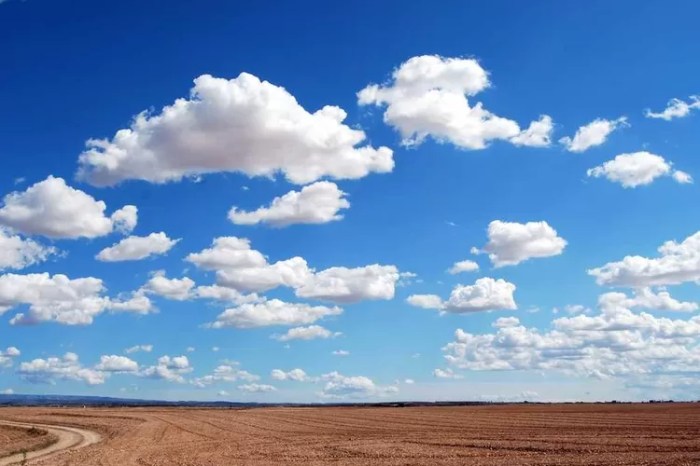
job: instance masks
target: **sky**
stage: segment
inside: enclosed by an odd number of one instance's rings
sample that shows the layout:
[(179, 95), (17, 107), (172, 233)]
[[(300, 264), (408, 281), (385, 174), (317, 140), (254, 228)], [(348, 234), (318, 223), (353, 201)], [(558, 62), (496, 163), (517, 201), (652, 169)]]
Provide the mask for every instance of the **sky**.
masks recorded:
[(700, 232), (697, 179), (700, 175), (700, 68), (696, 2), (404, 2), (224, 2), (86, 1), (4, 0), (0, 10), (0, 393), (100, 395), (153, 399), (294, 402), (417, 400), (517, 401), (698, 399), (700, 362)]

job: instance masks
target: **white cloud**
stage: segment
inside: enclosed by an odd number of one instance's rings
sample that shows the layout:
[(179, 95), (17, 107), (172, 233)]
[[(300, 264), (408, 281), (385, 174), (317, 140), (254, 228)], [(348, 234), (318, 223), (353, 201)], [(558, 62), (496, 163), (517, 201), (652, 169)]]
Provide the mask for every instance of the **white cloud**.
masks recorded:
[(454, 371), (450, 368), (443, 369), (437, 368), (433, 371), (433, 375), (437, 378), (448, 379), (459, 379), (463, 378), (461, 375), (454, 373)]
[(390, 172), (394, 165), (392, 151), (387, 147), (374, 148), (368, 145), (358, 147), (365, 139), (365, 133), (343, 124), (346, 114), (340, 107), (326, 106), (314, 113), (307, 112), (287, 90), (243, 72), (237, 78), (229, 80), (203, 75), (196, 78), (189, 99), (182, 98), (163, 108), (160, 114), (150, 115), (145, 112), (136, 116), (129, 129), (120, 129), (111, 140), (88, 140), (87, 150), (80, 155), (78, 177), (98, 186), (113, 185), (127, 179), (138, 179), (159, 183), (215, 172), (239, 172), (251, 176), (273, 176), (280, 173), (295, 184), (307, 184), (324, 177), (339, 179), (357, 179), (374, 172), (383, 173)]
[(438, 295), (413, 295), (408, 297), (407, 302), (414, 306), (454, 313), (462, 313), (492, 310), (512, 310), (517, 309), (513, 294), (517, 286), (502, 279), (496, 279), (485, 277), (476, 280), (473, 285), (457, 285), (452, 291), (448, 301), (442, 301)]
[(546, 221), (534, 222), (528, 222), (524, 224), (495, 220), (488, 225), (488, 236), (489, 240), (482, 252), (488, 253), (490, 259), (495, 267), (515, 265), (532, 258), (541, 258), (555, 256), (562, 253), (567, 244)]
[(231, 303), (238, 305), (246, 303), (260, 302), (264, 300), (254, 293), (245, 295), (234, 289), (216, 285), (209, 286), (199, 286), (194, 289), (194, 294), (197, 298), (206, 299), (212, 299)]
[(469, 260), (464, 260), (455, 263), (449, 270), (448, 268), (448, 273), (453, 274), (457, 274), (465, 272), (473, 272), (479, 270), (479, 266), (476, 262)]
[(139, 368), (138, 363), (125, 356), (113, 355), (103, 355), (100, 359), (100, 363), (94, 367), (97, 371), (111, 372), (137, 372)]
[(337, 356), (341, 356), (341, 357), (350, 355), (350, 352), (346, 350), (342, 350), (342, 349), (340, 350), (336, 350), (332, 351), (332, 355)]
[[(7, 395), (11, 395), (15, 393), (13, 389), (9, 388), (8, 388), (0, 391), (0, 394)], [(1, 0), (0, 3), (2, 3)]]
[(644, 151), (639, 152), (627, 153), (618, 155), (613, 159), (586, 171), (589, 177), (604, 177), (611, 181), (619, 183), (626, 188), (631, 188), (652, 183), (657, 177), (672, 175), (675, 180), (680, 183), (688, 183), (692, 182), (692, 178), (687, 173), (677, 171), (672, 174), (672, 164), (668, 162), (661, 156)]
[(645, 117), (650, 118), (661, 119), (669, 121), (675, 118), (680, 118), (688, 116), (691, 112), (691, 110), (700, 109), (700, 96), (690, 96), (690, 103), (676, 98), (671, 99), (667, 104), (667, 106), (662, 112), (654, 112), (649, 109), (645, 110)]
[(394, 386), (379, 386), (371, 379), (365, 376), (346, 376), (336, 371), (322, 375), (320, 378), (325, 384), (320, 395), (327, 398), (356, 398), (389, 396), (398, 392), (398, 388)]
[(93, 238), (110, 234), (115, 228), (126, 232), (136, 224), (136, 206), (127, 206), (117, 211), (110, 217), (105, 216), (106, 204), (81, 191), (68, 186), (63, 179), (50, 176), (43, 181), (37, 183), (22, 192), (12, 192), (3, 198), (4, 205), (0, 209), (0, 224), (28, 235), (41, 235), (53, 238)]
[(601, 267), (588, 270), (588, 274), (594, 276), (598, 285), (610, 285), (635, 287), (669, 285), (678, 284), (686, 282), (700, 282), (700, 230), (681, 242), (671, 241), (666, 242), (657, 249), (661, 257), (655, 258), (648, 258), (640, 256), (627, 256), (620, 261), (608, 263)]
[(18, 235), (14, 235), (0, 227), (0, 270), (9, 269), (21, 269), (44, 261), (51, 255), (57, 252), (55, 248), (51, 247), (47, 247), (29, 239), (23, 239)]
[(151, 352), (153, 348), (153, 345), (147, 344), (149, 345), (137, 345), (124, 349), (125, 353), (129, 354), (141, 351), (144, 352)]
[(78, 356), (74, 353), (69, 352), (62, 357), (37, 358), (29, 362), (21, 362), (18, 372), (22, 378), (32, 383), (47, 383), (54, 384), (59, 380), (66, 380), (81, 381), (89, 385), (95, 385), (104, 384), (107, 374), (101, 371), (84, 367), (80, 364)]
[(191, 372), (193, 370), (187, 357), (183, 355), (171, 357), (171, 356), (166, 355), (159, 358), (156, 365), (150, 366), (139, 372), (139, 376), (156, 379), (160, 379), (172, 382), (181, 383), (185, 383), (184, 375)]
[(567, 137), (562, 138), (558, 141), (565, 146), (568, 151), (573, 152), (580, 153), (585, 151), (592, 147), (598, 146), (604, 143), (612, 132), (620, 128), (629, 126), (626, 116), (613, 120), (608, 120), (599, 118), (586, 125), (579, 128), (576, 132), (573, 138)]
[(263, 254), (251, 248), (249, 240), (235, 237), (222, 237), (214, 239), (212, 247), (197, 253), (188, 254), (186, 260), (203, 269), (216, 271), (218, 285), (244, 292), (262, 292), (282, 286), (294, 289), (297, 297), (318, 299), (340, 303), (352, 303), (367, 299), (393, 299), (395, 288), (402, 275), (395, 266), (374, 264), (355, 268), (333, 267), (317, 272), (308, 266), (307, 261), (298, 256), (285, 260), (269, 263)]
[(311, 325), (306, 327), (297, 327), (289, 329), (285, 334), (279, 335), (273, 335), (273, 338), (279, 341), (304, 340), (325, 339), (334, 338), (343, 334), (340, 332), (333, 332), (319, 325)]
[(512, 143), (518, 146), (541, 147), (548, 147), (551, 143), (551, 137), (554, 126), (552, 118), (547, 115), (542, 115), (539, 120), (533, 121), (528, 128), (510, 139)]
[(394, 266), (386, 266), (375, 264), (366, 266), (354, 268), (338, 267), (332, 267), (310, 275), (303, 285), (296, 289), (296, 296), (304, 298), (311, 298), (342, 303), (352, 303), (364, 300), (393, 300), (396, 284), (400, 277), (398, 269)]
[(194, 281), (187, 277), (179, 279), (170, 279), (166, 277), (164, 271), (156, 271), (148, 281), (142, 288), (143, 292), (155, 294), (170, 299), (181, 301), (189, 299), (192, 291), (195, 285)]
[(18, 357), (21, 353), (19, 349), (13, 346), (9, 346), (4, 351), (0, 349), (0, 368), (7, 367), (11, 366), (13, 364), (14, 358)]
[(700, 315), (687, 320), (659, 318), (645, 312), (635, 313), (631, 308), (675, 309), (696, 307), (691, 303), (681, 303), (662, 293), (655, 294), (647, 290), (631, 298), (621, 293), (602, 294), (599, 300), (600, 313), (596, 315), (581, 314), (555, 319), (552, 324), (553, 329), (547, 331), (524, 327), (520, 323), (510, 322), (506, 325), (497, 325), (497, 332), (475, 335), (457, 329), (454, 340), (443, 348), (446, 360), (454, 367), (469, 370), (518, 370), (559, 371), (570, 375), (593, 376), (606, 378), (634, 374), (697, 373), (700, 369)]
[(249, 372), (239, 368), (238, 362), (234, 361), (230, 361), (229, 363), (217, 366), (211, 374), (202, 377), (196, 378), (192, 381), (193, 384), (201, 388), (217, 383), (224, 382), (233, 382), (242, 381), (253, 382), (259, 380), (260, 377)]
[(285, 326), (308, 325), (324, 317), (342, 314), (342, 309), (338, 307), (314, 306), (301, 303), (289, 303), (276, 299), (272, 299), (259, 303), (244, 304), (236, 308), (227, 309), (217, 317), (216, 321), (208, 325), (214, 328), (222, 328), (226, 327), (247, 328), (281, 325)]
[(276, 391), (277, 389), (273, 386), (265, 384), (259, 384), (253, 383), (251, 384), (245, 384), (237, 386), (238, 390), (251, 393), (264, 393)]
[(104, 249), (97, 254), (96, 259), (109, 262), (141, 260), (154, 255), (161, 255), (167, 252), (181, 240), (177, 239), (171, 239), (163, 232), (158, 232), (144, 237), (132, 236), (127, 237), (110, 247)]
[(366, 87), (358, 93), (358, 104), (385, 106), (384, 121), (397, 130), (402, 135), (404, 145), (419, 145), (429, 136), (439, 142), (449, 142), (463, 149), (483, 149), (493, 140), (509, 140), (518, 145), (544, 146), (548, 144), (552, 125), (549, 116), (542, 116), (538, 122), (534, 122), (523, 132), (515, 121), (500, 117), (485, 109), (480, 102), (471, 106), (468, 99), (491, 86), (486, 72), (475, 59), (445, 58), (437, 56), (416, 56), (403, 63), (392, 73), (392, 81), (384, 86), (373, 84)]
[(280, 197), (275, 198), (269, 207), (263, 207), (251, 212), (242, 211), (235, 207), (230, 210), (229, 218), (234, 224), (243, 225), (252, 225), (260, 223), (267, 223), (275, 227), (283, 227), (295, 224), (320, 224), (343, 219), (343, 215), (339, 213), (342, 209), (350, 208), (350, 204), (345, 197), (346, 193), (340, 190), (336, 184), (328, 181), (320, 181), (304, 187), (299, 191), (292, 191)]
[(299, 368), (291, 370), (287, 372), (279, 369), (275, 369), (271, 371), (271, 377), (276, 380), (283, 381), (287, 381), (306, 382), (312, 379), (307, 375), (305, 371)]
[(29, 314), (19, 313), (11, 320), (11, 324), (26, 324), (50, 321), (70, 325), (86, 325), (91, 323), (96, 316), (106, 311), (146, 314), (153, 310), (149, 298), (136, 294), (125, 300), (117, 300), (103, 296), (104, 288), (102, 280), (92, 277), (73, 279), (61, 274), (51, 276), (47, 273), (22, 275), (14, 274), (0, 275), (0, 314), (20, 305), (29, 305)]

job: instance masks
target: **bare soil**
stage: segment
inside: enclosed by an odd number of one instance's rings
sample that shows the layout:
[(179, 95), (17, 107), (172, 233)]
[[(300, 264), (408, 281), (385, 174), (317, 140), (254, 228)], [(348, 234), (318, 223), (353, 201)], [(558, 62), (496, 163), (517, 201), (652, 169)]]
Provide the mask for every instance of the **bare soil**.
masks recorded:
[(43, 448), (57, 441), (57, 438), (46, 430), (35, 428), (25, 428), (12, 426), (0, 425), (0, 458), (22, 452), (28, 452)]
[(688, 403), (664, 404), (622, 404), (520, 405), (386, 408), (368, 407), (261, 408), (233, 410), (221, 409), (152, 408), (86, 409), (12, 408), (0, 409), (0, 419), (78, 427), (98, 432), (103, 438), (99, 443), (30, 464), (53, 465), (100, 465), (104, 466), (153, 465), (203, 466), (238, 465), (487, 465), (700, 465), (700, 404)]

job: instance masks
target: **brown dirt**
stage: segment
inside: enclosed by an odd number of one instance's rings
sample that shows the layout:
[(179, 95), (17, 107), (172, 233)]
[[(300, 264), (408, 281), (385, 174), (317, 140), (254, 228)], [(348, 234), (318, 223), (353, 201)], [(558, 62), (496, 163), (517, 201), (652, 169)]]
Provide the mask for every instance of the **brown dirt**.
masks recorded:
[(700, 404), (673, 404), (561, 405), (531, 405), (452, 407), (371, 408), (265, 408), (234, 410), (169, 408), (165, 409), (76, 409), (16, 408), (0, 409), (0, 418), (87, 428), (103, 435), (100, 443), (60, 455), (36, 464), (49, 465), (155, 466), (166, 465), (190, 466), (251, 465), (505, 465), (700, 465)]
[(12, 426), (0, 425), (0, 458), (25, 451), (27, 452), (43, 448), (57, 441), (56, 437), (45, 430), (36, 428), (30, 429)]

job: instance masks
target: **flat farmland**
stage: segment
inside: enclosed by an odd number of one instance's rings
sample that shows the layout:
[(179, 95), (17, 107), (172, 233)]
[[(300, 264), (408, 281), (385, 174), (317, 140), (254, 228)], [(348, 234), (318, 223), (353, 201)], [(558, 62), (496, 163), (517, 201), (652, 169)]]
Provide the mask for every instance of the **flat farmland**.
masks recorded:
[(252, 409), (124, 408), (110, 409), (0, 408), (0, 419), (85, 429), (99, 434), (101, 440), (97, 443), (31, 462), (38, 465), (185, 465), (190, 466), (251, 464), (338, 465), (700, 465), (700, 405), (688, 403), (659, 404), (492, 405), (488, 406), (387, 408), (371, 407), (256, 408)]

